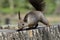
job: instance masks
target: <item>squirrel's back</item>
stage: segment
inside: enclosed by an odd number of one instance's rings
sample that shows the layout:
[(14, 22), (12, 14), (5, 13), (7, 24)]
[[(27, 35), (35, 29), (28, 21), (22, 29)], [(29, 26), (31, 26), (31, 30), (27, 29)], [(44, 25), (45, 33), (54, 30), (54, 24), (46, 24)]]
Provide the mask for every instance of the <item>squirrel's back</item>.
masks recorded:
[(44, 16), (42, 12), (38, 11), (32, 11), (28, 13), (27, 13), (24, 18), (24, 21), (27, 22), (28, 17), (31, 21), (35, 21), (35, 22), (39, 20), (40, 20), (41, 17)]

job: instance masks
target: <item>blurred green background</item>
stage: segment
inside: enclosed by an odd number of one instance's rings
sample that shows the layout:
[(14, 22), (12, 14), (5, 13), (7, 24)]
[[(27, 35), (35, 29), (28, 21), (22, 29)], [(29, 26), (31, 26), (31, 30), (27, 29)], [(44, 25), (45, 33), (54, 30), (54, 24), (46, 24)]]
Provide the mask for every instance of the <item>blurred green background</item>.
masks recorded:
[[(18, 14), (16, 12), (20, 10), (22, 18), (28, 11), (34, 10), (34, 8), (32, 7), (32, 5), (28, 2), (28, 0), (0, 0), (0, 20), (3, 20), (5, 16), (7, 15), (8, 18), (8, 15), (10, 15), (9, 17), (12, 19), (14, 19), (16, 21), (14, 18), (16, 18), (16, 15), (15, 14)], [(44, 13), (46, 17), (46, 16), (50, 23), (60, 23), (60, 18), (59, 17), (60, 17), (60, 0), (44, 0), (46, 3), (45, 13)], [(10, 17), (11, 15), (14, 15), (13, 18)], [(4, 21), (2, 21), (3, 23)], [(1, 21), (0, 21), (1, 24)], [(7, 15), (7, 14), (9, 14)], [(6, 14), (6, 15), (5, 15)], [(15, 22), (14, 22), (15, 23)]]

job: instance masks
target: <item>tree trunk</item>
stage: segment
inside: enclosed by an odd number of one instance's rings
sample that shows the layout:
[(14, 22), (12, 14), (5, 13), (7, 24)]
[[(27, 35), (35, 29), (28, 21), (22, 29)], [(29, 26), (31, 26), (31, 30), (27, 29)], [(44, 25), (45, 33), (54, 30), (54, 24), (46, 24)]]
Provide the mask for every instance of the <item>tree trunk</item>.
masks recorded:
[(57, 5), (55, 10), (54, 13), (56, 15), (60, 15), (60, 0), (57, 0), (56, 5)]
[(9, 0), (10, 8), (12, 12), (10, 13), (15, 13), (13, 12), (14, 8), (14, 5), (13, 0)]
[(0, 0), (0, 9), (2, 6), (2, 0)]

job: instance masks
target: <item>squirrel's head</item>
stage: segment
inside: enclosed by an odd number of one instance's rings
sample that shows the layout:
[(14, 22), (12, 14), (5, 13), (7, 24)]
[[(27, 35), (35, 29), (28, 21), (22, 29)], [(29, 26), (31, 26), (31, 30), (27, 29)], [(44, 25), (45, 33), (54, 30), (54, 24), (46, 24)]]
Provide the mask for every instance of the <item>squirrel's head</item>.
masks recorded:
[(20, 11), (18, 11), (18, 19), (19, 17), (18, 26), (19, 28), (23, 28), (26, 27), (26, 22), (24, 22), (20, 15)]
[(21, 19), (18, 23), (19, 28), (23, 28), (27, 26), (27, 23), (22, 20)]

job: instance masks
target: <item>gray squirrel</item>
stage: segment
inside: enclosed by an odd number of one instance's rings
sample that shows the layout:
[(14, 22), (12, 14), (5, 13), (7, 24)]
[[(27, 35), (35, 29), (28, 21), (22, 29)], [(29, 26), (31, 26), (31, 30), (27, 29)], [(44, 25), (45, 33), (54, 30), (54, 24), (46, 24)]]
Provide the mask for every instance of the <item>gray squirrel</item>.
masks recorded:
[(23, 29), (24, 27), (35, 28), (38, 26), (38, 22), (40, 22), (47, 26), (48, 27), (50, 27), (50, 25), (48, 21), (43, 14), (44, 8), (45, 8), (45, 4), (44, 0), (27, 0), (31, 3), (30, 4), (37, 10), (31, 11), (25, 15), (24, 19), (22, 20), (20, 17), (20, 12), (18, 12), (19, 18), (19, 23), (20, 27), (18, 28)]

